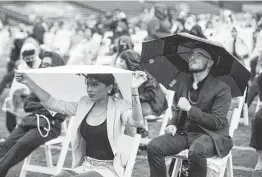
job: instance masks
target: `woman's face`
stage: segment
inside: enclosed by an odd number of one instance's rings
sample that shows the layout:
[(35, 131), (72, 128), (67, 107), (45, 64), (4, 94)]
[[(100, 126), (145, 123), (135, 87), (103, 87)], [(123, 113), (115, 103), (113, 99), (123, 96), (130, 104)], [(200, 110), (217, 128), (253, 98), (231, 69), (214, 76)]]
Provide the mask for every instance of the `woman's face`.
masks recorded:
[(91, 78), (87, 78), (86, 81), (86, 87), (87, 93), (91, 100), (94, 101), (98, 101), (104, 99), (106, 96), (107, 98), (110, 92), (111, 94), (111, 91), (113, 87), (112, 85), (108, 86), (107, 86), (101, 82), (100, 82), (95, 79)]
[(118, 57), (116, 61), (115, 67), (116, 66), (118, 68), (124, 69), (128, 69), (126, 61), (120, 57)]
[(52, 65), (52, 59), (49, 57), (44, 57), (41, 63), (40, 68), (45, 68), (53, 66)]
[(233, 28), (231, 31), (232, 36), (235, 37), (237, 36), (237, 30)]

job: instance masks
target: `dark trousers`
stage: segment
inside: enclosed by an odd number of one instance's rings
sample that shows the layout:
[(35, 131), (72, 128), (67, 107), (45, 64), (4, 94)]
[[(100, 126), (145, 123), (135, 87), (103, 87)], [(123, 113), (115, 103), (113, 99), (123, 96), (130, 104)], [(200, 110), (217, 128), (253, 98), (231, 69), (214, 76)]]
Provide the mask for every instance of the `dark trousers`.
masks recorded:
[(10, 133), (15, 129), (17, 124), (16, 115), (12, 114), (11, 112), (7, 111), (6, 114), (6, 125), (7, 129), (9, 132)]
[(166, 134), (158, 137), (152, 140), (148, 145), (147, 149), (149, 166), (150, 168), (150, 177), (167, 177), (167, 172), (165, 162), (165, 157), (168, 156), (177, 154), (185, 149), (189, 149), (188, 159), (189, 163), (189, 177), (206, 177), (207, 169), (207, 162), (206, 158), (211, 157), (217, 155), (214, 144), (212, 139), (209, 135), (205, 134), (197, 133), (188, 133), (187, 135), (178, 133), (174, 136)]
[(247, 101), (248, 107), (251, 105), (254, 99), (258, 94), (258, 86), (256, 82), (257, 82), (255, 78), (252, 84), (248, 89), (247, 97)]
[(255, 117), (252, 120), (251, 134), (251, 138), (250, 145), (251, 146), (257, 150), (262, 150), (262, 128), (261, 130), (262, 122), (262, 109), (259, 109), (257, 113), (256, 111)]
[(2, 177), (6, 176), (7, 173), (10, 168), (20, 162), (25, 158), (32, 152), (41, 145), (50, 140), (55, 138), (60, 135), (61, 129), (61, 125), (53, 126), (52, 125), (51, 131), (50, 131), (48, 136), (44, 138), (39, 133), (37, 129), (38, 128), (24, 127), (18, 126), (18, 127), (14, 129), (10, 135), (6, 140), (2, 146), (0, 150), (0, 176)]
[(9, 72), (5, 75), (3, 77), (1, 82), (0, 83), (0, 95), (1, 95), (3, 91), (6, 87), (6, 85), (12, 82), (14, 77), (14, 71), (10, 71), (12, 72)]

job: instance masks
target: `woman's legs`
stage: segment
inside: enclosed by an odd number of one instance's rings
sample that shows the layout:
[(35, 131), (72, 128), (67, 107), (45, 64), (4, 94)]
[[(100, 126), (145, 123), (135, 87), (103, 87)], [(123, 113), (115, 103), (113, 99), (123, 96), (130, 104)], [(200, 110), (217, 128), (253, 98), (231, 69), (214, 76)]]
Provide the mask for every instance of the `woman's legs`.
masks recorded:
[(93, 171), (89, 171), (91, 172), (88, 172), (84, 174), (75, 175), (74, 177), (104, 177), (102, 175), (97, 172)]
[[(20, 162), (39, 146), (50, 140), (55, 138), (56, 137), (60, 134), (60, 129), (56, 130), (57, 128), (52, 127), (48, 137), (45, 137), (45, 138), (41, 136), (36, 128), (30, 129), (28, 130), (22, 127), (18, 126), (14, 131), (15, 132), (19, 132), (14, 135), (17, 135), (10, 138), (11, 139), (10, 143), (5, 146), (5, 150), (2, 151), (3, 146), (1, 149), (2, 153), (1, 154), (2, 156), (0, 160), (0, 171), (1, 177), (4, 177), (7, 173), (10, 168)], [(16, 141), (12, 140), (16, 139)]]
[(14, 129), (15, 129), (17, 124), (16, 117), (16, 116), (8, 111), (6, 113), (6, 126), (10, 134)]
[(156, 115), (153, 110), (150, 104), (146, 102), (143, 102), (141, 103), (142, 113), (144, 117), (150, 115)]
[(62, 171), (62, 172), (54, 176), (51, 177), (103, 177), (102, 175), (97, 172), (93, 171), (87, 172), (88, 173), (78, 174), (72, 171)]
[(0, 160), (1, 162), (1, 158), (12, 148), (12, 146), (16, 144), (17, 140), (18, 140), (23, 136), (25, 135), (28, 130), (22, 127), (19, 126), (15, 129), (14, 129), (9, 136), (2, 145), (0, 151)]
[(56, 175), (52, 176), (53, 177), (75, 177), (77, 174), (78, 176), (78, 174), (72, 171), (67, 171), (65, 170)]

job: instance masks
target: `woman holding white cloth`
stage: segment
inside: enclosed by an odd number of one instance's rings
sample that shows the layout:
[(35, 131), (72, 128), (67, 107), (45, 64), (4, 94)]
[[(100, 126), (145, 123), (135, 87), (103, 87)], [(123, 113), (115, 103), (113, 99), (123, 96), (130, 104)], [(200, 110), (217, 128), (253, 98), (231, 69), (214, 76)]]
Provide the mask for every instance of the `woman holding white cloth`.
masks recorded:
[(114, 86), (115, 80), (113, 74), (88, 74), (85, 79), (87, 94), (89, 95), (81, 98), (79, 102), (68, 102), (57, 100), (37, 85), (34, 81), (29, 78), (27, 74), (16, 71), (15, 76), (17, 81), (28, 86), (47, 108), (53, 111), (64, 114), (64, 113), (75, 117), (73, 124), (71, 136), (72, 150), (73, 159), (72, 166), (72, 170), (64, 171), (57, 175), (57, 177), (81, 176), (82, 177), (119, 177), (123, 176), (124, 170), (127, 160), (118, 152), (116, 144), (118, 139), (123, 132), (123, 129), (126, 124), (138, 127), (142, 124), (143, 117), (139, 98), (138, 89), (147, 79), (145, 73), (141, 71), (134, 72), (132, 84), (132, 106), (123, 99), (116, 99), (113, 97), (114, 93)]

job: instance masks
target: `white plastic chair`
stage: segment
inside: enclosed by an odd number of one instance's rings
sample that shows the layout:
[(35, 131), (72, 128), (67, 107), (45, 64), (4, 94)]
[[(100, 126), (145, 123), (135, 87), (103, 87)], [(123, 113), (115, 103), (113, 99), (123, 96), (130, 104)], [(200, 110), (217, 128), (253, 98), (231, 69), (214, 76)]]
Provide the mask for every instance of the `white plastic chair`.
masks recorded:
[(128, 159), (127, 162), (125, 169), (124, 176), (122, 177), (130, 177), (132, 176), (133, 168), (135, 163), (138, 150), (140, 141), (141, 139), (141, 135), (137, 134), (133, 137), (126, 135), (122, 134), (119, 140), (120, 140), (118, 145), (118, 149), (122, 150), (120, 151), (121, 155), (124, 155)]
[[(213, 170), (220, 175), (218, 176), (220, 177), (224, 177), (225, 170), (227, 169), (227, 177), (233, 177), (233, 170), (232, 155), (231, 150), (227, 156), (223, 158), (217, 157), (207, 158), (207, 162), (208, 172), (210, 171), (208, 170)], [(238, 127), (241, 111), (242, 107), (240, 106), (243, 105), (242, 100), (241, 98), (239, 101), (239, 105), (238, 107), (233, 109), (230, 121), (229, 135), (232, 137), (233, 137), (234, 132)], [(181, 173), (182, 164), (183, 160), (187, 160), (188, 158), (188, 150), (185, 150), (176, 155), (168, 157), (169, 158), (175, 158), (176, 160), (171, 177), (177, 177), (179, 173)], [(230, 114), (227, 115), (230, 116)]]
[[(241, 100), (241, 105), (242, 107), (240, 111), (240, 116), (243, 109), (243, 117), (241, 117), (239, 123), (242, 123), (246, 126), (250, 125), (249, 124), (248, 108), (248, 106), (246, 102), (245, 104), (245, 100), (247, 96), (247, 89), (246, 89), (243, 96), (242, 95), (240, 102)], [(259, 103), (259, 100), (258, 101)]]
[(259, 110), (262, 104), (261, 105), (261, 101), (259, 97), (258, 98), (256, 106), (255, 113)]
[[(158, 135), (161, 135), (161, 132), (164, 132), (165, 126), (170, 118), (172, 118), (172, 108), (173, 100), (175, 92), (171, 90), (166, 89), (161, 83), (160, 85), (161, 89), (164, 93), (168, 104), (168, 108), (167, 109), (164, 113), (162, 117), (162, 122), (160, 130), (160, 134)], [(151, 140), (152, 139), (146, 138), (142, 138), (140, 144), (140, 145), (144, 146), (148, 144)], [(148, 126), (146, 118), (144, 119), (145, 121), (145, 129), (148, 130)]]
[[(126, 165), (124, 171), (124, 176), (121, 177), (130, 177), (132, 176), (133, 168), (135, 164), (137, 154), (139, 146), (140, 141), (141, 139), (141, 135), (139, 134), (137, 134), (133, 137), (123, 134), (122, 134), (118, 140), (117, 143), (118, 154), (119, 152), (121, 155), (121, 160), (126, 162)], [(62, 168), (65, 169), (71, 169), (69, 168)], [(60, 172), (62, 169), (59, 171), (56, 172)]]
[[(45, 144), (41, 146), (39, 146), (44, 148), (45, 152), (47, 166), (46, 167), (38, 165), (33, 164), (29, 164), (31, 163), (32, 156), (32, 153), (27, 157), (25, 159), (22, 166), (21, 172), (19, 177), (26, 177), (28, 171), (33, 172), (45, 174), (53, 175), (62, 170), (68, 149), (69, 149), (70, 139), (70, 132), (71, 122), (73, 122), (73, 116), (70, 120), (67, 128), (67, 120), (65, 120), (62, 124), (62, 129), (61, 134), (60, 136), (45, 143)], [(56, 166), (53, 165), (52, 154), (51, 152), (52, 148), (56, 148), (58, 147), (62, 148), (61, 149), (58, 161)]]

